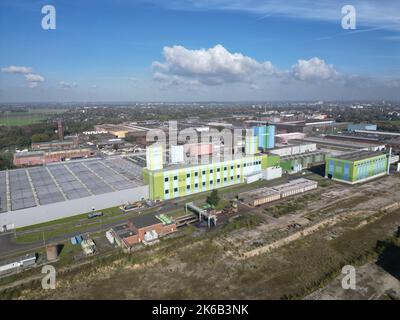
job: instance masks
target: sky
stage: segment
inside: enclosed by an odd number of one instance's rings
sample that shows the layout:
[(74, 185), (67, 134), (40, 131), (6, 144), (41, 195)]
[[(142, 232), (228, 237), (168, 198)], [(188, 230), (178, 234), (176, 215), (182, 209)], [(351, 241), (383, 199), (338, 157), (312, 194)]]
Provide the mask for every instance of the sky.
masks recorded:
[[(353, 0), (347, 1), (273, 0), (79, 0), (38, 1), (34, 0), (0, 0), (0, 102), (141, 101), (223, 101), (290, 100), (400, 100), (400, 0)], [(355, 8), (355, 29), (343, 29), (342, 24), (342, 7), (349, 4)], [(42, 29), (42, 19), (47, 15), (41, 11), (46, 4), (55, 7), (55, 29)]]

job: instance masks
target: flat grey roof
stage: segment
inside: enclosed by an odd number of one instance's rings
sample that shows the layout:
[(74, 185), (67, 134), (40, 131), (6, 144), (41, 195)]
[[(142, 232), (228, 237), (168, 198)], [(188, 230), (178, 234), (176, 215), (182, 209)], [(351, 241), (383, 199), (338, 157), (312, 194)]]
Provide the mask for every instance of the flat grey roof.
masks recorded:
[[(92, 159), (76, 161), (69, 161), (50, 164), (43, 166), (34, 167), (3, 171), (0, 172), (0, 212), (17, 210), (36, 206), (65, 201), (96, 195), (104, 194), (133, 188), (144, 185), (142, 178), (142, 168), (128, 160), (118, 157), (101, 159)], [(10, 194), (10, 207), (7, 206), (7, 194)]]
[(357, 152), (345, 154), (335, 157), (331, 157), (334, 158), (344, 160), (355, 161), (362, 160), (377, 156), (383, 155), (386, 153), (377, 151), (371, 151), (363, 150)]
[(130, 220), (133, 224), (135, 226), (138, 228), (141, 228), (151, 226), (153, 225), (162, 223), (159, 219), (155, 217), (156, 216), (152, 214), (148, 214), (146, 215), (141, 215), (131, 218)]

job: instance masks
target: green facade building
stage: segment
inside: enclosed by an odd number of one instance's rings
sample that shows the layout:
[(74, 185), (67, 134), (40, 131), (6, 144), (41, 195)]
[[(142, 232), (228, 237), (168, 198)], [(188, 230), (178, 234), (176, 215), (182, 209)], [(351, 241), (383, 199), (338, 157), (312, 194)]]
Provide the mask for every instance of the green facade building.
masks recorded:
[(387, 154), (381, 152), (365, 151), (361, 151), (336, 157), (326, 157), (325, 176), (328, 178), (346, 183), (352, 184), (364, 182), (383, 175), (387, 174), (388, 162), (388, 158)]
[(261, 172), (268, 167), (278, 166), (280, 157), (275, 155), (256, 155), (252, 156), (248, 156), (238, 159), (218, 162), (210, 164), (203, 164), (188, 166), (168, 167), (158, 170), (143, 169), (145, 183), (149, 185), (149, 195), (151, 200), (164, 200), (176, 198), (214, 189), (228, 186), (244, 182), (244, 177)]

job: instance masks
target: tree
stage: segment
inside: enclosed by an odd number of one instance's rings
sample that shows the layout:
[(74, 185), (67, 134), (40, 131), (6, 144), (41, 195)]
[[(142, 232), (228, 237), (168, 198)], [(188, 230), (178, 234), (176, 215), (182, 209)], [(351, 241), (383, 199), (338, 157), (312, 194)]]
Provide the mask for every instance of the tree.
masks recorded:
[(31, 138), (32, 142), (45, 142), (49, 140), (49, 136), (47, 134), (41, 133), (35, 133), (37, 134), (33, 134)]
[(208, 197), (207, 196), (206, 202), (211, 205), (216, 206), (217, 206), (220, 200), (218, 193), (218, 192), (215, 188)]

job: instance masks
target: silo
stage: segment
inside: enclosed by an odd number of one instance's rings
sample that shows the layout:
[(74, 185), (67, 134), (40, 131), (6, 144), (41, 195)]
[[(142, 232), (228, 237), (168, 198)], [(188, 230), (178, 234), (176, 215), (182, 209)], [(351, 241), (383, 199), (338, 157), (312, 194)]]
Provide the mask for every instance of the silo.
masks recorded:
[(53, 261), (57, 259), (58, 257), (58, 249), (57, 245), (53, 244), (52, 245), (48, 245), (46, 248), (46, 252), (47, 260), (49, 261)]

